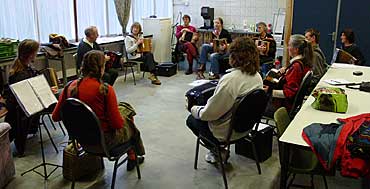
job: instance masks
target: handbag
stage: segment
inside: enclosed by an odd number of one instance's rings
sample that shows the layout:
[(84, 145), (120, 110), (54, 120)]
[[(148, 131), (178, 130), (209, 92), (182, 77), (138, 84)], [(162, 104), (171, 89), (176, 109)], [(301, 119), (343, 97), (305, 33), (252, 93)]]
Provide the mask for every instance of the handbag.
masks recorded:
[(347, 111), (348, 105), (347, 96), (344, 89), (331, 87), (320, 87), (322, 88), (318, 88), (313, 91), (312, 95), (315, 99), (315, 101), (310, 105), (314, 108), (318, 110), (327, 111), (331, 112), (344, 113)]

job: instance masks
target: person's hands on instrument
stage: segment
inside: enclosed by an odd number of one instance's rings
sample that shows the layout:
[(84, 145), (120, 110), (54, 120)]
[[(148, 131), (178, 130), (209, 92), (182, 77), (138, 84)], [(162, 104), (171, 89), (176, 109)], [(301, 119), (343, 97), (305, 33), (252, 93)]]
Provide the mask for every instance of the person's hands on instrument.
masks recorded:
[(286, 72), (286, 67), (281, 67), (279, 70), (280, 73), (282, 74)]
[(192, 32), (187, 28), (183, 28), (181, 31), (181, 33), (188, 32)]
[(259, 49), (260, 54), (266, 54), (267, 49), (265, 45), (261, 45), (257, 46), (258, 51)]
[(143, 43), (143, 39), (141, 38), (137, 40), (136, 44), (139, 45)]
[(52, 85), (51, 90), (53, 93), (53, 94), (57, 94), (58, 92), (58, 87), (57, 86), (53, 86)]
[(220, 50), (224, 51), (227, 47), (227, 44), (224, 43), (220, 45)]
[(267, 93), (269, 89), (269, 86), (265, 85), (263, 85), (263, 90)]
[(110, 60), (110, 56), (106, 55), (104, 55), (105, 57), (105, 61), (109, 61)]

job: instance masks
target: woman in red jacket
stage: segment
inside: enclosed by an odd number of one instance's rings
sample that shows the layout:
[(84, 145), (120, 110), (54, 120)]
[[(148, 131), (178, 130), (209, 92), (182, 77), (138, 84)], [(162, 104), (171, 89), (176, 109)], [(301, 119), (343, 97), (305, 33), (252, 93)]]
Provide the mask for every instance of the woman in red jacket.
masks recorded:
[(288, 46), (289, 55), (291, 58), (289, 66), (281, 68), (280, 72), (282, 75), (280, 79), (277, 87), (271, 90), (268, 86), (264, 86), (265, 91), (271, 92), (272, 100), (268, 105), (266, 114), (273, 115), (274, 111), (278, 108), (282, 106), (286, 107), (290, 111), (292, 107), (294, 99), (298, 91), (303, 78), (308, 71), (312, 68), (313, 54), (313, 50), (312, 46), (310, 42), (306, 41), (304, 36), (299, 34), (291, 35)]
[[(53, 112), (52, 117), (54, 121), (61, 121), (60, 113), (60, 109), (65, 99), (72, 97), (77, 98), (87, 104), (94, 112), (97, 116), (99, 118), (108, 148), (112, 148), (129, 140), (134, 137), (137, 142), (137, 152), (139, 163), (143, 163), (144, 157), (142, 157), (145, 153), (138, 129), (132, 124), (133, 118), (125, 115), (123, 110), (119, 109), (115, 92), (111, 85), (104, 84), (101, 78), (103, 77), (105, 66), (105, 59), (104, 52), (93, 50), (85, 54), (83, 58), (83, 63), (81, 71), (83, 77), (71, 82), (61, 94), (57, 105)], [(136, 163), (134, 151), (132, 150), (128, 152), (129, 158), (127, 165), (127, 170), (131, 170), (135, 167)]]

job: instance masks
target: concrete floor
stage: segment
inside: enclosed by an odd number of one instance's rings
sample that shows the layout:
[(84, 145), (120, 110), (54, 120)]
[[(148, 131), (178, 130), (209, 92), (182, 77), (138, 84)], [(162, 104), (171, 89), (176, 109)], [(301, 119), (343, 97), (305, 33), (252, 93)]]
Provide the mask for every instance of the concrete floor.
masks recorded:
[[(135, 119), (137, 125), (141, 132), (146, 149), (145, 161), (141, 166), (142, 180), (137, 180), (136, 171), (127, 172), (124, 164), (117, 172), (116, 189), (131, 188), (145, 189), (156, 188), (224, 188), (221, 174), (215, 166), (204, 162), (205, 148), (200, 148), (198, 170), (193, 169), (196, 139), (185, 125), (185, 120), (189, 113), (185, 108), (185, 92), (191, 87), (187, 84), (195, 80), (195, 74), (187, 76), (180, 71), (177, 75), (167, 78), (161, 76), (162, 86), (153, 86), (147, 78), (141, 79), (141, 74), (136, 76), (140, 78), (134, 87), (132, 77), (128, 75), (128, 80), (124, 82), (123, 77), (119, 77), (114, 86), (119, 100), (128, 102), (136, 109), (137, 115)], [(261, 164), (262, 174), (258, 175), (254, 161), (235, 154), (232, 147), (230, 162), (227, 168), (227, 175), (230, 188), (251, 189), (260, 188), (258, 189), (278, 188), (280, 167), (279, 163), (276, 139), (274, 139), (273, 156)], [(14, 157), (16, 168), (16, 176), (5, 189), (36, 188), (70, 188), (70, 182), (64, 179), (61, 167), (46, 181), (35, 173), (31, 172), (23, 176), (19, 174), (41, 162), (41, 153), (38, 135), (27, 141), (26, 156), (21, 158)], [(91, 189), (110, 188), (113, 163), (105, 160), (105, 169), (95, 176), (76, 183), (76, 188), (87, 188)], [(44, 141), (47, 157), (47, 162), (62, 164), (62, 151), (68, 138), (61, 133), (59, 129), (55, 131), (50, 127), (54, 141), (58, 144), (59, 153), (57, 154), (48, 140)], [(337, 176), (328, 178), (329, 188), (361, 188), (360, 181)], [(310, 185), (310, 176), (297, 176), (295, 183)], [(324, 188), (322, 178), (315, 176), (315, 188)]]

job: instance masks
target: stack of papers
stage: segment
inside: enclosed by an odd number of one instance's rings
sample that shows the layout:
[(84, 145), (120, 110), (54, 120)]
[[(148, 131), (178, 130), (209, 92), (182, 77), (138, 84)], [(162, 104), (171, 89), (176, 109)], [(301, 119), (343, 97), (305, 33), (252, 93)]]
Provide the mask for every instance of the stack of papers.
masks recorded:
[(331, 85), (341, 85), (352, 84), (353, 82), (348, 81), (344, 79), (327, 79), (329, 80), (325, 80), (323, 81)]

